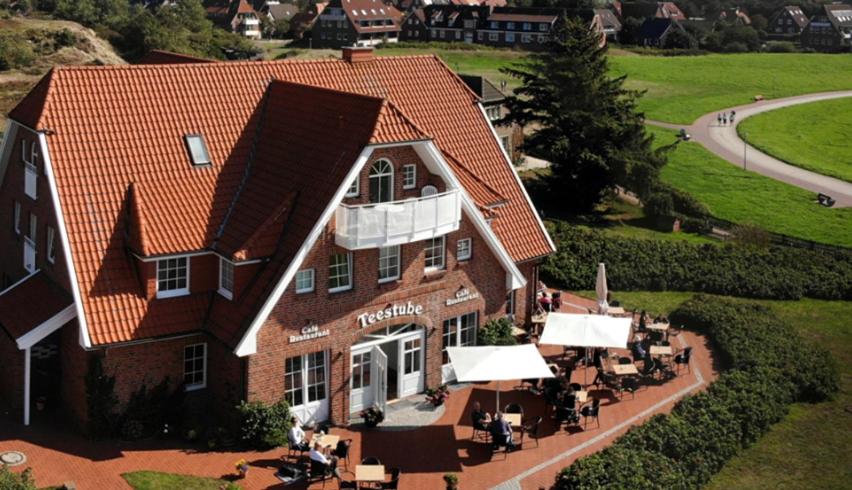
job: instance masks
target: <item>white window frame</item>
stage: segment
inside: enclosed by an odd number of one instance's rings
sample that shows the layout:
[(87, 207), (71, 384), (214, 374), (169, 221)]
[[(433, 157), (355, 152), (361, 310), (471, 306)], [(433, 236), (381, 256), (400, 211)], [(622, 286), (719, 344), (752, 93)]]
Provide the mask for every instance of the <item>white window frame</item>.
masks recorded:
[(498, 41), (499, 37), (499, 34), (496, 32), (489, 32), (489, 41)]
[(526, 22), (524, 23), (523, 24), (523, 29), (524, 31), (528, 31), (532, 30), (532, 28), (531, 23), (527, 22)]
[[(315, 277), (316, 277), (314, 268), (310, 268), (297, 271), (295, 278), (295, 292), (298, 294), (309, 293), (315, 291)], [(304, 281), (304, 278), (299, 276), (304, 276), (305, 274), (309, 275), (310, 279), (310, 286), (306, 287), (304, 286), (300, 287), (300, 282)]]
[(515, 42), (515, 33), (513, 32), (506, 32), (505, 35), (505, 42), (507, 42), (511, 43)]
[(51, 264), (55, 264), (55, 230), (52, 226), (47, 226), (46, 237), (46, 258)]
[(359, 196), (360, 192), (360, 176), (356, 176), (350, 186), (345, 193), (345, 197), (355, 197)]
[[(207, 343), (197, 343), (197, 344), (184, 345), (184, 391), (193, 391), (206, 388), (207, 375)], [(187, 374), (193, 373), (194, 374), (198, 372), (198, 370), (187, 371), (186, 364), (188, 360), (196, 361), (198, 357), (187, 358), (187, 349), (193, 348), (193, 352), (198, 346), (202, 347), (202, 354), (201, 358), (202, 362), (201, 377), (201, 381), (189, 384), (186, 383)]]
[[(233, 300), (234, 288), (234, 279), (235, 267), (234, 263), (224, 257), (220, 257), (219, 264), (219, 284), (218, 293), (229, 300)], [(225, 275), (228, 270), (229, 272), (229, 277)], [(230, 287), (225, 283), (230, 281)]]
[(38, 221), (38, 216), (31, 212), (29, 215), (28, 231), (27, 238), (35, 244), (37, 239)]
[(14, 223), (13, 221), (14, 230), (17, 235), (21, 234), (20, 226), (21, 216), (21, 205), (19, 201), (15, 200), (13, 206), (13, 215)]
[(532, 41), (532, 35), (530, 34), (522, 34), (521, 37), (521, 42), (524, 43), (531, 43)]
[[(445, 269), (446, 265), (446, 235), (426, 240), (426, 244), (425, 251), (426, 255), (424, 258), (425, 264), (425, 270), (427, 273)], [(428, 255), (431, 249), (433, 253), (437, 248), (435, 242), (440, 239), (440, 263), (437, 263), (434, 255), (431, 259)]]
[[(397, 280), (400, 278), (401, 268), (401, 248), (398, 244), (393, 246), (383, 247), (379, 247), (378, 266), (378, 282), (381, 284)], [(383, 277), (383, 273), (387, 274), (395, 270), (395, 273)], [(390, 254), (384, 257), (382, 255), (386, 253)], [(390, 264), (393, 260), (394, 264)]]
[[(350, 252), (344, 252), (346, 253), (332, 254), (329, 260), (329, 293), (333, 293), (351, 290), (353, 286), (352, 253)], [(332, 262), (336, 256), (345, 256), (347, 259), (346, 263), (347, 265), (347, 273), (345, 276), (339, 275), (332, 275), (331, 268), (340, 266), (337, 264), (332, 265)], [(333, 277), (347, 277), (348, 284), (341, 286), (331, 287), (331, 282)]]
[[(477, 311), (471, 312), (445, 319), (442, 323), (442, 365), (446, 365), (449, 363), (444, 363), (444, 356), (447, 347), (477, 346), (479, 324)], [(472, 316), (472, 328), (469, 324), (467, 329), (472, 331), (472, 340), (462, 345), (462, 319), (466, 318), (470, 319)], [(449, 336), (450, 341), (446, 342)]]
[[(185, 143), (189, 152), (191, 162), (193, 166), (203, 166), (212, 165), (212, 158), (210, 155), (209, 149), (203, 136), (203, 135), (196, 133), (191, 133), (184, 136)], [(194, 148), (191, 141), (197, 141), (200, 147)], [(196, 150), (197, 150), (204, 154), (197, 153)]]
[(416, 164), (407, 164), (402, 166), (403, 189), (411, 189), (416, 188), (417, 182), (417, 168)]
[[(295, 407), (303, 407), (308, 405), (317, 404), (329, 399), (330, 382), (329, 369), (329, 360), (328, 351), (324, 350), (303, 354), (288, 356), (284, 362), (284, 399), (291, 403), (288, 397), (289, 393), (301, 392), (301, 404), (291, 404), (291, 409)], [(321, 354), (323, 361), (323, 377), (321, 383), (309, 383), (310, 379), (309, 368), (316, 369), (314, 364), (309, 362), (309, 356), (315, 356)], [(310, 388), (319, 384), (323, 384), (322, 398), (310, 400)], [(299, 370), (287, 373), (287, 360), (299, 358)], [(289, 375), (293, 381), (298, 379), (300, 387), (288, 390), (286, 383)]]
[[(472, 238), (464, 238), (457, 241), (457, 261), (469, 261), (472, 257)], [(463, 251), (466, 247), (466, 253), (463, 253)]]
[[(156, 298), (161, 299), (188, 295), (190, 286), (190, 257), (186, 256), (177, 256), (156, 260)], [(181, 259), (185, 260), (185, 287), (181, 288), (162, 290), (160, 288), (160, 269), (161, 263), (166, 263), (170, 260), (181, 260)]]
[(510, 153), (510, 137), (508, 136), (502, 136), (500, 139), (501, 145), (507, 153)]
[[(371, 165), (368, 175), (369, 186), (368, 184), (369, 198), (371, 203), (393, 202), (395, 198), (395, 171), (393, 163), (389, 160), (385, 158), (380, 158)], [(388, 182), (388, 196), (381, 195), (382, 183), (386, 178)], [(374, 180), (378, 181), (378, 185), (377, 189), (379, 196), (373, 196), (373, 186), (372, 184)], [(387, 197), (387, 199), (382, 199), (383, 197)]]

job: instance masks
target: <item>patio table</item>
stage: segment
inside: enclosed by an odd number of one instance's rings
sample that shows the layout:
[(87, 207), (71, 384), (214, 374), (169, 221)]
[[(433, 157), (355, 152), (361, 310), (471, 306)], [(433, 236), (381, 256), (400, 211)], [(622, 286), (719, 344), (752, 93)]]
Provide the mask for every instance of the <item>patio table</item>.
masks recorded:
[(340, 439), (339, 435), (326, 434), (322, 436), (318, 436), (316, 433), (312, 437), (310, 445), (312, 446), (318, 442), (319, 442), (322, 447), (336, 447)]
[(651, 330), (663, 332), (667, 332), (667, 329), (668, 331), (670, 325), (667, 323), (655, 323), (647, 325), (646, 324), (646, 329)]
[(385, 469), (384, 465), (356, 465), (355, 470), (355, 480), (361, 482), (381, 482), (385, 481)]
[(610, 315), (624, 315), (626, 310), (622, 307), (609, 307), (606, 312)]
[(521, 427), (522, 419), (521, 414), (507, 413), (509, 414), (503, 414), (504, 419), (511, 423), (513, 429), (517, 429)]
[(586, 391), (575, 391), (576, 399), (579, 403), (584, 403), (587, 401), (588, 397), (588, 392)]
[(627, 365), (615, 364), (617, 365), (612, 365), (612, 369), (614, 373), (618, 376), (629, 375), (638, 375), (638, 370), (634, 364), (625, 364)]
[(673, 350), (671, 346), (663, 346), (652, 345), (650, 348), (650, 354), (653, 356), (669, 356), (673, 355)]

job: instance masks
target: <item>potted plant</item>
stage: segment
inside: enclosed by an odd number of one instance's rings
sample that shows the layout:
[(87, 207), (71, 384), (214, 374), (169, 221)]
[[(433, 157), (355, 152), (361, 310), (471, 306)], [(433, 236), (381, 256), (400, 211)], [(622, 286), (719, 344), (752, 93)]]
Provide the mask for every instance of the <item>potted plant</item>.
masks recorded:
[(247, 461), (245, 459), (241, 459), (235, 463), (235, 467), (238, 473), (238, 477), (241, 479), (245, 478), (249, 468)]
[(375, 427), (384, 420), (384, 415), (381, 409), (376, 407), (372, 407), (367, 409), (359, 413), (364, 420), (364, 422), (367, 427)]
[(443, 476), (443, 478), (446, 484), (446, 490), (458, 490), (458, 478), (456, 474), (448, 473)]
[(449, 398), (449, 390), (447, 385), (442, 385), (435, 389), (426, 389), (426, 400), (430, 402), (433, 406), (437, 407), (443, 405), (445, 401)]

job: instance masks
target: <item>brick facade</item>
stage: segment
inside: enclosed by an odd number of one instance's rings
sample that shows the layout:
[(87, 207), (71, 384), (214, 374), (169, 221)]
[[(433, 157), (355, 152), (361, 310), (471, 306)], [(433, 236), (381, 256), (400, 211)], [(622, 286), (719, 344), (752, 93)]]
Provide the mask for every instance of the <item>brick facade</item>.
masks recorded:
[(23, 413), (24, 385), (24, 351), (19, 350), (14, 340), (4, 332), (0, 330), (0, 359), (2, 359), (3, 373), (0, 377), (0, 411), (11, 414), (16, 419), (20, 419)]

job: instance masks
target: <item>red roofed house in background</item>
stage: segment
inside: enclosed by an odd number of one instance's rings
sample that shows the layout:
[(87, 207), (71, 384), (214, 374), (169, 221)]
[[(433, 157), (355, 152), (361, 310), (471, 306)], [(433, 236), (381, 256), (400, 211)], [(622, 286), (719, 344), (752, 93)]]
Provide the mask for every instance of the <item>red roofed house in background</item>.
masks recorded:
[(150, 387), (169, 377), (173, 387), (205, 401), (213, 409), (233, 406), (233, 398), (272, 402), (285, 398), (304, 423), (327, 420), (346, 425), (352, 412), (426, 390), (453, 379), (444, 348), (476, 343), (477, 326), (509, 314), (518, 324), (529, 322), (539, 262), (555, 250), (475, 94), (435, 56), (373, 58), (372, 49), (346, 48), (342, 60), (192, 63), (55, 68), (11, 111), (0, 156), (0, 242), (7, 252), (0, 261), (4, 289), (0, 294), (0, 355), (4, 360), (0, 399), (29, 423), (44, 417), (30, 407), (62, 408), (78, 422), (86, 421), (86, 365), (98, 357), (106, 373), (115, 376), (115, 392), (122, 404), (143, 384)]
[(346, 46), (373, 46), (377, 44), (398, 42), (402, 19), (402, 13), (394, 7), (379, 0), (330, 0), (327, 6), (318, 17), (314, 24), (312, 31), (312, 46), (322, 48), (338, 48)]

